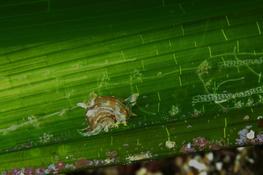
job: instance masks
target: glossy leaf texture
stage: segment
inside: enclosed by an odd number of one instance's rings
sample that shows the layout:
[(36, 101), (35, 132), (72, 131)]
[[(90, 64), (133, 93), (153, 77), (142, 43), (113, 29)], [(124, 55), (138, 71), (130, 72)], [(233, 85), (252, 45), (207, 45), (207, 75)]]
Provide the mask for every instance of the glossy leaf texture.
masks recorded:
[[(152, 159), (190, 152), (263, 143), (263, 81), (262, 77), (263, 63), (263, 20), (262, 16), (263, 4), (261, 0), (245, 1), (227, 1), (189, 0), (183, 1), (175, 0), (95, 0), (88, 1), (82, 0), (28, 0), (24, 1), (12, 0), (0, 3), (0, 168), (1, 172), (20, 171), (30, 171), (51, 173), (81, 168), (102, 166), (110, 164), (124, 164), (143, 159)], [(85, 137), (78, 132), (88, 126), (85, 117), (85, 110), (77, 106), (78, 103), (88, 102), (91, 92), (101, 96), (114, 96), (123, 100), (135, 92), (140, 94), (137, 103), (132, 109), (136, 116), (129, 117), (127, 125), (112, 129), (108, 132), (102, 132), (97, 135)]]

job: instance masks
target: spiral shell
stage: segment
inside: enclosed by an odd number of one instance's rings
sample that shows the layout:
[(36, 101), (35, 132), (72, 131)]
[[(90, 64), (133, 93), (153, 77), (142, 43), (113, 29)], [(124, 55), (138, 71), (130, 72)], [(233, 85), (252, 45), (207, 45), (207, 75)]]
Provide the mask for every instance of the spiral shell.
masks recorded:
[(121, 124), (126, 125), (128, 117), (132, 116), (133, 114), (131, 111), (132, 106), (134, 106), (139, 95), (138, 94), (134, 94), (124, 100), (121, 100), (113, 96), (96, 96), (92, 98), (91, 99), (88, 104), (82, 105), (84, 104), (78, 105), (84, 107), (87, 109), (86, 115), (86, 119), (89, 125), (88, 131), (82, 134), (86, 136), (95, 135), (102, 131), (108, 132), (109, 128), (117, 127)]

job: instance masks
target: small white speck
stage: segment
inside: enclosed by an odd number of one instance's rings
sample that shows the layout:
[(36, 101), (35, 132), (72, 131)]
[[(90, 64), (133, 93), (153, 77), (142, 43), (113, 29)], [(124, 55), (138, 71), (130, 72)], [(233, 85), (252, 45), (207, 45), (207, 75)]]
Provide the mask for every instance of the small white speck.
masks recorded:
[(187, 125), (187, 128), (192, 128), (192, 125)]
[(258, 116), (257, 118), (258, 120), (263, 119), (263, 116)]
[(249, 120), (251, 118), (247, 115), (245, 116), (244, 116), (243, 120)]
[(34, 116), (29, 116), (27, 117), (28, 121), (36, 120), (35, 119), (37, 118)]
[(176, 142), (168, 140), (165, 142), (165, 146), (169, 149), (171, 149), (175, 147), (176, 143)]
[(217, 162), (216, 164), (216, 168), (218, 171), (222, 170), (223, 165), (222, 162)]
[(245, 127), (247, 128), (245, 129), (248, 129), (253, 128), (251, 127), (253, 126), (249, 125)]
[(174, 116), (179, 113), (179, 107), (174, 105), (172, 105), (171, 109), (169, 111), (170, 116)]
[(39, 137), (39, 142), (43, 144), (49, 143), (54, 137), (53, 134), (43, 133), (43, 135)]
[(238, 147), (237, 150), (241, 152), (242, 151), (246, 148), (242, 147)]
[(207, 175), (207, 172), (203, 171), (204, 172), (200, 172), (199, 175)]
[(189, 149), (192, 147), (190, 142), (189, 144), (188, 142), (187, 147)]
[(152, 154), (149, 152), (145, 152), (147, 153), (142, 153), (134, 155), (131, 155), (126, 158), (126, 160), (131, 161), (135, 161), (140, 160), (147, 159), (152, 157)]
[(251, 131), (247, 133), (246, 137), (249, 139), (254, 139), (255, 137), (255, 132), (253, 130), (249, 130)]
[(214, 157), (212, 152), (208, 153), (207, 152), (206, 156), (209, 161), (212, 161)]
[(197, 162), (199, 161), (192, 159), (194, 160), (190, 160), (189, 162), (189, 166), (194, 168), (200, 171), (203, 171), (207, 169), (207, 166), (204, 164), (200, 162)]
[(255, 163), (254, 159), (250, 158), (246, 158), (249, 163), (254, 164)]
[(115, 161), (112, 159), (105, 159), (105, 163), (106, 165), (109, 164), (113, 163)]
[(146, 175), (147, 173), (147, 169), (144, 167), (140, 168), (136, 173), (136, 175)]
[(83, 103), (77, 103), (77, 106), (82, 108), (87, 109), (88, 105), (87, 107), (87, 104)]

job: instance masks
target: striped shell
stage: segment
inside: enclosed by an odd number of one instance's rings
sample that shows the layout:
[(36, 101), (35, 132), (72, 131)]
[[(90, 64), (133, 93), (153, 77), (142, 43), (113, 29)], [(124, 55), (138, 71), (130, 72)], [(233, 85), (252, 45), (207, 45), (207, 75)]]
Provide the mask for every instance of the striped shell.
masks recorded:
[(129, 117), (134, 114), (131, 111), (132, 106), (134, 106), (138, 97), (138, 94), (134, 94), (128, 98), (124, 100), (121, 100), (113, 96), (96, 96), (92, 98), (89, 102), (86, 107), (87, 111), (86, 114), (86, 118), (89, 125), (88, 131), (87, 132), (81, 134), (86, 136), (95, 135), (102, 131), (108, 132), (109, 128), (117, 127), (121, 124), (126, 125), (128, 117)]

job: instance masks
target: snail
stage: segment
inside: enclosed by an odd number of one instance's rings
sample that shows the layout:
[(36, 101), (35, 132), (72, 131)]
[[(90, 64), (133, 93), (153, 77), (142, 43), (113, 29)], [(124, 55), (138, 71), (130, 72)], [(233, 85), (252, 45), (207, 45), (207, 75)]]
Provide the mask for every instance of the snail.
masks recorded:
[(86, 119), (89, 125), (87, 128), (83, 129), (80, 133), (81, 135), (86, 136), (96, 135), (100, 133), (101, 131), (108, 132), (110, 128), (120, 127), (119, 126), (120, 124), (127, 125), (127, 119), (130, 117), (135, 115), (136, 114), (132, 113), (132, 108), (135, 104), (140, 94), (137, 93), (133, 94), (124, 100), (118, 98), (114, 96), (99, 96), (96, 94), (92, 94), (90, 99), (88, 103), (78, 103), (77, 106), (81, 107), (87, 110), (86, 115)]

